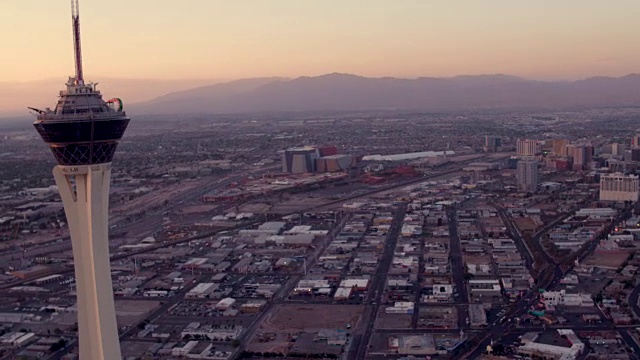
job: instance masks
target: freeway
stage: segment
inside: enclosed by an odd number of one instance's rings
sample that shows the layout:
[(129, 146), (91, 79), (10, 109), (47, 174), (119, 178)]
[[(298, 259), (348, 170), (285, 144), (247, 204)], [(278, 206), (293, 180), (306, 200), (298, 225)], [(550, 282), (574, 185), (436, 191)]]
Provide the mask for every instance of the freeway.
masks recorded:
[[(170, 198), (167, 205), (158, 204), (158, 208), (147, 211), (144, 215), (132, 221), (122, 220), (110, 221), (110, 233), (127, 234), (127, 237), (138, 237), (142, 238), (158, 230), (162, 224), (164, 214), (171, 212), (187, 203), (196, 201), (205, 194), (217, 188), (224, 188), (248, 176), (259, 176), (267, 173), (273, 170), (273, 167), (257, 169), (250, 171), (245, 175), (230, 174), (216, 180), (212, 179), (211, 183), (206, 186), (193, 188), (187, 192), (179, 193)], [(41, 243), (24, 249), (18, 245), (0, 253), (0, 261), (6, 261), (13, 260), (22, 256), (34, 257), (63, 252), (71, 249), (70, 237), (67, 235), (55, 240)], [(15, 256), (18, 253), (22, 253), (22, 255)]]
[[(434, 174), (431, 176), (417, 178), (383, 187), (359, 194), (333, 201), (316, 205), (311, 205), (301, 211), (321, 210), (327, 207), (339, 205), (346, 202), (371, 196), (382, 192), (404, 187), (409, 185), (452, 174), (460, 171), (460, 169), (456, 169)], [(168, 242), (124, 254), (111, 257), (111, 262), (154, 251), (158, 249), (173, 246), (191, 241), (204, 239), (215, 235), (223, 231), (228, 231), (237, 230), (261, 223), (263, 221), (257, 220), (255, 221), (245, 222), (233, 227), (216, 230), (176, 241)], [(32, 279), (13, 282), (0, 286), (0, 290), (26, 284), (34, 280)], [(59, 244), (65, 248), (57, 248), (53, 251), (59, 252), (71, 249), (71, 241), (66, 241)], [(57, 270), (49, 275), (61, 274), (61, 275), (73, 273), (73, 269)], [(200, 196), (207, 190), (201, 189), (191, 196)], [(282, 214), (279, 216), (285, 216), (299, 213), (301, 210), (287, 214)], [(125, 225), (135, 227), (137, 223)], [(235, 178), (225, 180), (232, 182)], [(178, 205), (174, 204), (171, 208), (172, 209)], [(159, 215), (154, 212), (153, 216)]]

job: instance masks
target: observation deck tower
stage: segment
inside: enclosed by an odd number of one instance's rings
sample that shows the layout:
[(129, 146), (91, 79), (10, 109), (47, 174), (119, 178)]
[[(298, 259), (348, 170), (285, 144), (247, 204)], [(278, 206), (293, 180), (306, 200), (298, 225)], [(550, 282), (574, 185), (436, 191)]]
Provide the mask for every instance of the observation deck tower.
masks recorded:
[(122, 101), (118, 99), (104, 101), (95, 84), (84, 82), (82, 64), (78, 0), (72, 0), (72, 18), (74, 41), (76, 76), (68, 79), (66, 90), (60, 91), (58, 103), (54, 109), (41, 110), (30, 108), (38, 113), (34, 126), (42, 138), (49, 146), (58, 164), (52, 171), (63, 202), (72, 242), (77, 292), (78, 324), (80, 359), (105, 360), (121, 359), (120, 347), (115, 312), (111, 276), (108, 240), (108, 211), (111, 170), (111, 163), (119, 141), (122, 137), (130, 119), (123, 110)]

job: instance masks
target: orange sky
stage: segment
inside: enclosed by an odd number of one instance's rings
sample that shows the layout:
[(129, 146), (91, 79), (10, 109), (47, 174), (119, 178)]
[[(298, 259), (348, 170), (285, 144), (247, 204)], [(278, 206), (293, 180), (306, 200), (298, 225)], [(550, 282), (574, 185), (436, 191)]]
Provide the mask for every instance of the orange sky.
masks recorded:
[[(342, 72), (370, 76), (390, 76), (405, 77), (500, 73), (540, 79), (572, 79), (597, 75), (617, 76), (640, 71), (640, 0), (603, 1), (599, 0), (347, 0), (194, 0), (180, 1), (158, 0), (80, 0), (85, 78), (97, 81), (103, 78), (190, 79), (232, 79), (259, 76), (294, 76)], [(9, 83), (54, 79), (62, 85), (68, 75), (73, 74), (69, 0), (3, 0), (0, 17), (0, 90)]]

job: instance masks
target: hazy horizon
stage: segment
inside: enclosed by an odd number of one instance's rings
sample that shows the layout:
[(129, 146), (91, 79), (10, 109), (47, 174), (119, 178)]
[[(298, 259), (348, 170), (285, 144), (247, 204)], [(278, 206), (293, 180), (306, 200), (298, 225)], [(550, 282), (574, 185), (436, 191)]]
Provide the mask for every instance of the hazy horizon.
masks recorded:
[[(165, 0), (112, 0), (108, 4), (80, 1), (80, 9), (85, 78), (98, 82), (106, 96), (121, 96), (129, 103), (148, 100), (172, 91), (243, 78), (316, 76), (336, 72), (372, 77), (412, 78), (483, 74), (504, 74), (536, 80), (574, 80), (597, 76), (620, 76), (640, 72), (640, 49), (635, 37), (640, 31), (635, 14), (640, 13), (640, 1), (621, 0), (613, 4), (592, 0), (569, 0), (562, 2), (497, 0), (490, 2), (436, 0), (432, 1), (400, 0), (307, 1), (284, 0), (241, 2), (194, 0), (181, 4)], [(8, 0), (0, 14), (0, 31), (10, 35), (0, 39), (0, 96), (0, 113), (21, 109), (25, 106), (52, 106), (67, 77), (74, 74), (69, 1)]]
[[(105, 77), (97, 79), (98, 89), (107, 97), (117, 96), (122, 98), (127, 105), (146, 102), (171, 93), (212, 85), (230, 83), (235, 81), (255, 78), (223, 79), (142, 79)], [(32, 81), (14, 82), (0, 81), (0, 118), (28, 116), (29, 112), (28, 107), (44, 108), (54, 106), (56, 101), (58, 92), (63, 89), (66, 76), (59, 79), (54, 78)], [(515, 76), (527, 80), (537, 81), (566, 82), (602, 76), (595, 75), (577, 79), (535, 79), (517, 76), (510, 74), (496, 73), (494, 74), (461, 74), (441, 77), (425, 75), (410, 77), (392, 77), (399, 79), (415, 79), (423, 77), (434, 78), (450, 78), (470, 76)], [(302, 77), (313, 77), (338, 73), (336, 72), (316, 75), (303, 75), (292, 77), (280, 77), (288, 79), (296, 79)], [(383, 78), (391, 76), (371, 76), (370, 78)], [(622, 74), (621, 77), (636, 73)], [(348, 75), (364, 76), (356, 73)], [(92, 81), (93, 77), (88, 77), (87, 81)], [(277, 79), (279, 76), (270, 76)]]

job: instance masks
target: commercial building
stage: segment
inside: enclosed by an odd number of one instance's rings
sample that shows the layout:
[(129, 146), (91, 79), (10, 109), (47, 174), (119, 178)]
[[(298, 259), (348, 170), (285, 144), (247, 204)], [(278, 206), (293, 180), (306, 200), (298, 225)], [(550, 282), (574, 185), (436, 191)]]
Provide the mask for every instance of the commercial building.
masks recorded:
[(548, 149), (551, 151), (552, 155), (557, 156), (566, 156), (566, 146), (569, 142), (565, 139), (554, 139), (546, 142), (547, 143), (549, 143)]
[(351, 295), (353, 290), (352, 288), (344, 287), (338, 287), (334, 295), (334, 300), (338, 301), (347, 300), (349, 299)]
[(571, 144), (566, 146), (567, 151), (567, 155), (573, 159), (573, 170), (583, 170), (588, 163), (592, 160), (593, 148), (590, 144)]
[(19, 279), (24, 280), (36, 278), (50, 273), (53, 270), (49, 266), (41, 265), (36, 265), (31, 267), (24, 269), (11, 272), (11, 275)]
[(518, 355), (534, 358), (556, 360), (571, 360), (579, 358), (585, 348), (585, 344), (581, 341), (573, 331), (569, 329), (558, 329), (558, 334), (566, 338), (572, 346), (566, 347), (534, 342), (528, 342), (518, 348), (517, 351)]
[(483, 304), (469, 304), (469, 314), (470, 324), (472, 328), (479, 327), (485, 327), (488, 325), (488, 321), (486, 312), (485, 308)]
[(185, 337), (206, 339), (216, 341), (228, 341), (231, 339), (236, 339), (242, 332), (243, 327), (235, 326), (224, 328), (216, 328), (209, 326), (202, 326), (197, 321), (186, 326), (181, 333), (181, 338), (184, 339)]
[(349, 155), (329, 155), (331, 156), (320, 157), (315, 160), (315, 165), (316, 171), (320, 173), (329, 172), (335, 172), (347, 170), (351, 166), (353, 161), (353, 157)]
[(321, 157), (326, 157), (336, 155), (338, 154), (338, 150), (336, 146), (320, 146), (322, 147), (318, 147), (319, 153)]
[(314, 161), (320, 157), (320, 152), (318, 148), (306, 146), (306, 147), (292, 148), (288, 149), (283, 153), (282, 162), (282, 171), (288, 173), (300, 174), (303, 173), (314, 173), (316, 164)]
[(529, 192), (534, 193), (537, 191), (538, 181), (538, 163), (536, 159), (531, 158), (527, 158), (519, 161), (517, 165), (517, 179), (518, 191), (523, 192)]
[(541, 150), (539, 141), (530, 139), (518, 139), (516, 143), (517, 150), (517, 154), (521, 156), (533, 156), (541, 152)]
[(433, 355), (437, 353), (435, 342), (433, 335), (427, 334), (423, 335), (407, 335), (388, 338), (388, 346), (391, 351), (398, 354), (409, 355)]
[(620, 156), (624, 155), (625, 149), (625, 144), (613, 143), (611, 145), (611, 154), (615, 156)]
[(485, 144), (483, 150), (486, 152), (497, 152), (498, 150), (502, 145), (501, 138), (496, 136), (489, 135), (485, 135)]
[(206, 298), (218, 288), (220, 284), (212, 283), (200, 283), (188, 292), (185, 296), (187, 298)]
[(337, 154), (337, 149), (335, 146), (323, 147), (306, 146), (304, 147), (291, 148), (284, 151), (282, 158), (282, 171), (288, 173), (298, 174), (320, 172), (320, 173), (344, 171), (348, 169), (352, 164), (354, 159), (351, 155)]
[(396, 302), (395, 301), (394, 306), (385, 308), (385, 313), (390, 314), (413, 314), (415, 307), (415, 302), (406, 301), (404, 302)]
[(5, 345), (11, 346), (17, 348), (21, 347), (37, 339), (35, 333), (17, 332), (11, 332), (6, 334), (5, 334), (0, 337), (0, 344)]
[(576, 307), (574, 306), (589, 307), (594, 305), (593, 301), (589, 294), (570, 293), (566, 293), (565, 289), (560, 291), (548, 291), (542, 294), (542, 299), (546, 305), (558, 306), (559, 305)]
[(236, 300), (232, 298), (225, 298), (221, 300), (215, 305), (215, 309), (221, 311), (227, 310), (228, 309), (236, 303)]
[(500, 280), (492, 279), (483, 279), (481, 280), (477, 279), (469, 280), (469, 289), (473, 295), (480, 295), (488, 297), (493, 296), (500, 296), (501, 289), (500, 284)]
[(615, 174), (602, 175), (600, 179), (600, 195), (599, 197), (600, 201), (637, 201), (640, 194), (640, 180), (638, 175), (626, 175), (619, 173), (613, 173)]

